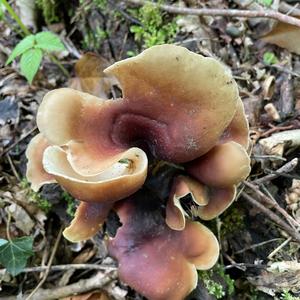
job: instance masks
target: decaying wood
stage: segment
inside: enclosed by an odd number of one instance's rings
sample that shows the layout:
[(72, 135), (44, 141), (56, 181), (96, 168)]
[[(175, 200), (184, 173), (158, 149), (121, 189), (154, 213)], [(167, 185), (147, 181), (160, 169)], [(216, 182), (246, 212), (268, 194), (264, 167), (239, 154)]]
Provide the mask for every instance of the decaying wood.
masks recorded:
[(289, 130), (276, 133), (272, 134), (270, 137), (259, 140), (259, 144), (262, 146), (264, 153), (272, 155), (275, 155), (282, 156), (284, 152), (285, 147), (294, 148), (299, 147), (300, 145), (300, 129), (297, 129), (293, 130)]
[(250, 283), (260, 290), (261, 290), (273, 296), (275, 295), (275, 292), (279, 292), (283, 290), (290, 290), (295, 292), (299, 291), (300, 287), (300, 271), (294, 271), (290, 270), (287, 272), (278, 272), (274, 273), (265, 271), (261, 273), (261, 275), (254, 277), (247, 277)]

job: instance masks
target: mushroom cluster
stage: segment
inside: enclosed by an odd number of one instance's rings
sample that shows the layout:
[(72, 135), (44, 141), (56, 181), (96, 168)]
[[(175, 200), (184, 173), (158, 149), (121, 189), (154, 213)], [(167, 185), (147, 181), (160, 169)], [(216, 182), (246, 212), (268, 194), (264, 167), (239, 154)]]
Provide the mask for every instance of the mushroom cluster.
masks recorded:
[[(197, 285), (197, 269), (203, 270), (213, 267), (218, 257), (219, 245), (212, 232), (198, 221), (190, 220), (182, 202), (190, 196), (194, 202), (197, 219), (210, 220), (224, 211), (234, 199), (237, 185), (249, 175), (250, 167), (248, 152), (248, 127), (237, 86), (229, 70), (217, 60), (193, 53), (182, 47), (171, 45), (162, 45), (149, 48), (139, 55), (116, 63), (106, 69), (105, 73), (117, 78), (122, 88), (123, 99), (106, 100), (72, 89), (64, 88), (51, 91), (44, 98), (37, 113), (37, 122), (40, 133), (30, 141), (26, 154), (28, 159), (27, 176), (34, 190), (38, 190), (43, 184), (57, 182), (80, 202), (74, 219), (63, 233), (68, 240), (75, 242), (91, 238), (101, 227), (112, 209), (118, 214), (121, 224), (115, 236), (108, 240), (109, 253), (118, 260), (120, 279), (148, 298), (155, 300), (181, 300)], [(151, 159), (162, 160), (181, 166), (181, 172), (175, 176), (168, 199), (158, 198), (141, 189), (147, 177), (148, 163)]]

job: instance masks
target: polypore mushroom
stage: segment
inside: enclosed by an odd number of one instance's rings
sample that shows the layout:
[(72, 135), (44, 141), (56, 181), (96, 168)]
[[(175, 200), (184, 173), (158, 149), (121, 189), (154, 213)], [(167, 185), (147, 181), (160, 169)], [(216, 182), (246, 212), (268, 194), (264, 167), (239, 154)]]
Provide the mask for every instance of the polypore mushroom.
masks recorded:
[(116, 236), (109, 241), (109, 253), (119, 261), (119, 273), (120, 279), (138, 291), (148, 299), (155, 300), (182, 300), (197, 286), (198, 276), (196, 270), (205, 270), (211, 268), (215, 263), (219, 254), (219, 248), (217, 240), (211, 231), (200, 223), (188, 221), (183, 231), (176, 231), (169, 228), (165, 223), (159, 200), (140, 193), (132, 198), (128, 199), (117, 206), (116, 211), (120, 218), (122, 225), (118, 230)]

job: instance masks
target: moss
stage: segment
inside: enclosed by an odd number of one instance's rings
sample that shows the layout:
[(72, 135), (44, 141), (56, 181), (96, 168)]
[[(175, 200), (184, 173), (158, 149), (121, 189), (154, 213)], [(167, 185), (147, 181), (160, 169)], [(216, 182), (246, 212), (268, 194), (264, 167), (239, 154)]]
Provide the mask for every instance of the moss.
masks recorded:
[(243, 210), (235, 205), (234, 203), (233, 205), (226, 210), (220, 217), (221, 225), (221, 236), (223, 237), (229, 234), (232, 234), (243, 229), (245, 226), (244, 220), (245, 216)]
[[(210, 294), (216, 297), (216, 299), (220, 299), (224, 297), (225, 296), (230, 296), (234, 293), (235, 289), (234, 280), (230, 278), (231, 277), (227, 274), (226, 274), (223, 266), (219, 264), (217, 264), (213, 269), (206, 271), (198, 271), (199, 277), (203, 282), (209, 294)], [(223, 284), (219, 283), (221, 282), (225, 284)]]
[(36, 0), (36, 4), (38, 8), (42, 11), (46, 24), (50, 24), (54, 23), (59, 22), (58, 9), (59, 0)]
[(140, 21), (141, 25), (131, 25), (130, 30), (134, 35), (134, 37), (137, 42), (142, 43), (142, 48), (148, 48), (152, 46), (162, 44), (169, 43), (173, 42), (177, 32), (177, 25), (174, 18), (171, 22), (167, 22), (165, 15), (161, 13), (160, 9), (156, 6), (150, 3), (147, 3), (142, 7), (138, 10), (131, 10), (131, 13)]
[(42, 197), (40, 193), (33, 191), (30, 187), (30, 185), (26, 178), (23, 178), (21, 182), (21, 189), (22, 187), (25, 191), (26, 189), (26, 196), (27, 196), (29, 201), (34, 203), (47, 214), (48, 213), (51, 211), (52, 205), (48, 200)]
[(288, 290), (284, 290), (281, 294), (280, 296), (280, 300), (300, 300), (300, 297), (293, 296)]
[(74, 217), (76, 209), (76, 205), (75, 200), (70, 194), (64, 191), (62, 195), (63, 200), (67, 202), (67, 209), (66, 211), (69, 216)]

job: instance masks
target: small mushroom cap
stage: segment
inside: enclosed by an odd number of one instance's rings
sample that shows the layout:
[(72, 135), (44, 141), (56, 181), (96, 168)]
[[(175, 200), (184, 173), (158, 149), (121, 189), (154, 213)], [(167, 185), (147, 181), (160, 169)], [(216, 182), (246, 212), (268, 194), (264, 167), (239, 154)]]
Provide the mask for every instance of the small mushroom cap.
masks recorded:
[(130, 195), (137, 191), (143, 184), (146, 178), (147, 170), (147, 157), (145, 153), (138, 148), (132, 148), (127, 151), (127, 161), (116, 162), (110, 167), (96, 175), (90, 176), (83, 176), (75, 172), (68, 160), (67, 152), (60, 147), (56, 146), (50, 146), (44, 151), (43, 162), (43, 166), (47, 173), (52, 175), (60, 185), (61, 185), (74, 197), (80, 200), (90, 202), (108, 202), (112, 203)]
[(26, 175), (27, 179), (31, 182), (31, 187), (34, 191), (38, 191), (41, 186), (48, 183), (52, 183), (56, 182), (54, 176), (46, 172), (42, 164), (42, 159), (44, 151), (49, 145), (47, 141), (42, 134), (37, 134), (30, 142), (27, 148), (26, 153), (26, 158), (28, 159)]
[[(109, 253), (119, 261), (119, 271), (120, 279), (129, 285), (148, 299), (153, 300), (182, 300), (197, 286), (197, 274), (196, 269), (207, 269), (213, 266), (218, 259), (219, 251), (218, 243), (211, 231), (199, 223), (187, 221), (185, 229), (181, 231), (171, 230), (166, 224), (160, 211), (148, 207), (149, 203), (153, 206), (153, 202), (143, 199), (139, 200), (134, 204), (130, 199), (125, 201), (116, 209), (122, 225), (118, 230), (116, 235), (109, 243)], [(142, 205), (137, 205), (138, 201)]]
[(170, 196), (167, 203), (166, 210), (166, 222), (169, 227), (174, 230), (184, 230), (186, 221), (185, 218), (186, 213), (181, 205), (181, 201), (185, 201), (182, 199), (189, 194), (191, 195), (194, 202), (200, 206), (204, 206), (208, 204), (208, 188), (199, 182), (189, 177), (183, 176), (178, 176), (174, 181)]
[(248, 176), (250, 172), (250, 159), (245, 149), (239, 144), (235, 142), (228, 142), (216, 146), (206, 154), (198, 159), (188, 163), (187, 172), (204, 184), (215, 187), (226, 187), (238, 184)]
[(246, 116), (243, 103), (241, 99), (239, 97), (237, 103), (237, 108), (234, 116), (231, 122), (222, 135), (221, 140), (222, 143), (233, 141), (239, 144), (244, 147), (244, 149), (248, 150), (250, 140), (249, 135), (249, 125)]
[(172, 230), (182, 230), (185, 228), (186, 220), (186, 213), (181, 204), (187, 194), (191, 194), (194, 202), (196, 204), (193, 210), (193, 214), (204, 220), (210, 220), (218, 216), (226, 210), (234, 200), (236, 193), (236, 187), (232, 186), (224, 188), (214, 187), (209, 187), (194, 179), (186, 176), (178, 176), (174, 182), (166, 207), (166, 223)]
[[(37, 123), (40, 130), (51, 145), (67, 146), (68, 159), (73, 169), (78, 173), (84, 176), (89, 176), (98, 174), (106, 168), (111, 166), (114, 162), (123, 158), (122, 154), (129, 148), (117, 145), (111, 140), (111, 134), (115, 112), (119, 108), (118, 101), (103, 100), (94, 96), (68, 88), (62, 88), (47, 93), (42, 102), (39, 108), (37, 116)], [(114, 108), (112, 102), (116, 102)]]
[(196, 215), (200, 217), (203, 220), (211, 220), (215, 218), (225, 211), (232, 203), (234, 201), (236, 194), (236, 188), (235, 186), (231, 186), (229, 187), (224, 188), (210, 187), (209, 190), (209, 201), (207, 205), (205, 206), (198, 206)]
[(85, 240), (90, 238), (96, 234), (101, 228), (107, 216), (113, 205), (114, 204), (93, 203), (81, 202), (79, 206), (77, 207), (76, 211), (75, 216), (70, 225), (64, 230), (63, 234), (65, 238), (72, 242), (77, 242)]
[[(212, 148), (217, 143), (223, 132), (229, 125), (236, 111), (238, 98), (238, 91), (237, 86), (229, 70), (217, 60), (196, 54), (182, 47), (171, 45), (162, 45), (149, 48), (136, 57), (127, 59), (116, 63), (108, 68), (103, 72), (116, 76), (122, 87), (125, 103), (135, 115), (146, 117), (152, 121), (152, 127), (159, 123), (162, 127), (158, 135), (154, 138), (150, 138), (149, 142), (156, 156), (162, 159), (178, 163), (189, 161), (202, 155)], [(120, 126), (115, 128), (115, 135), (119, 137), (123, 129), (130, 126), (130, 118), (121, 122)], [(151, 136), (151, 128), (144, 133)]]

